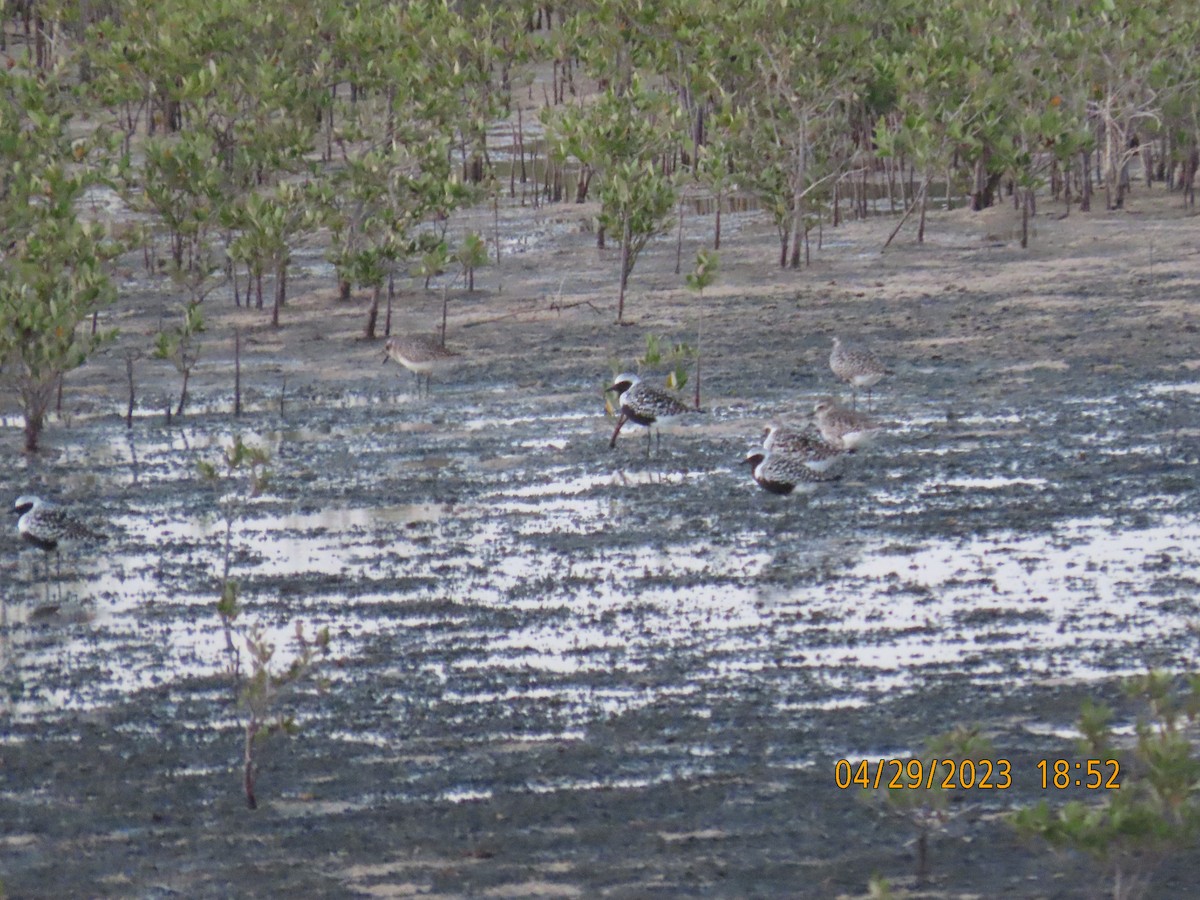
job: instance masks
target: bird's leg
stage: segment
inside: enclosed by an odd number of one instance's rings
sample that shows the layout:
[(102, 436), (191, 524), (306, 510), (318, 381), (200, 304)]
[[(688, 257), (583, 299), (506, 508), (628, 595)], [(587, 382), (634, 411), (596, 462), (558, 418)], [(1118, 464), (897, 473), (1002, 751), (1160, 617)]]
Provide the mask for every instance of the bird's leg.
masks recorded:
[(616, 426), (610, 441), (610, 449), (615, 448), (617, 437), (626, 419), (624, 412), (619, 414)]

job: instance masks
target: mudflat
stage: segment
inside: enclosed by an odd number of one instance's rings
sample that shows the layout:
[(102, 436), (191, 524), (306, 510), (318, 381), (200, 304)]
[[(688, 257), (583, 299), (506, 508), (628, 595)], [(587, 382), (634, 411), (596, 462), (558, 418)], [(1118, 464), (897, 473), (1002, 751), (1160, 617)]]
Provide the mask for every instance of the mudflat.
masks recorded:
[[(318, 240), (298, 254), (280, 329), (219, 291), (205, 301), (206, 330), (185, 416), (165, 422), (180, 376), (147, 351), (182, 299), (130, 262), (113, 320), (121, 339), (67, 379), (62, 416), (48, 427), (43, 454), (24, 457), (12, 400), (6, 406), (0, 493), (53, 495), (112, 532), (108, 546), (63, 557), (61, 576), (6, 529), (1, 557), (0, 882), (9, 897), (864, 897), (874, 876), (898, 892), (915, 886), (915, 831), (876, 801), (834, 783), (837, 760), (905, 758), (951, 727), (977, 725), (1012, 771), (1008, 788), (960, 792), (931, 842), (926, 896), (1089, 897), (1107, 890), (1103, 864), (1018, 839), (1001, 814), (1040, 799), (1100, 801), (1096, 792), (1042, 790), (1038, 761), (1080, 758), (1072, 733), (1084, 697), (1113, 705), (1126, 726), (1142, 711), (1120, 693), (1120, 679), (1156, 667), (1188, 672), (1195, 658), (1199, 538), (1197, 485), (1200, 250), (1195, 217), (1160, 187), (1140, 188), (1122, 211), (1067, 215), (1045, 200), (1026, 251), (1012, 210), (933, 212), (924, 245), (906, 231), (883, 253), (892, 218), (813, 232), (811, 266), (780, 271), (775, 233), (762, 212), (726, 213), (717, 283), (697, 296), (675, 272), (676, 233), (650, 244), (633, 274), (625, 326), (614, 325), (618, 252), (596, 250), (589, 206), (501, 207), (498, 234), (486, 209), (455, 220), (498, 241), (501, 260), (477, 272), (474, 293), (448, 286), (447, 343), (464, 357), (419, 396), (413, 378), (362, 337), (366, 298), (340, 304)], [(216, 461), (235, 434), (270, 453), (271, 485), (238, 516), (231, 545), (247, 623), (259, 623), (286, 663), (295, 626), (331, 629), (330, 657), (280, 701), (300, 729), (260, 748), (259, 810), (247, 811), (241, 792), (241, 719), (216, 609), (223, 523), (196, 461)], [(869, 344), (894, 372), (875, 387), (872, 413), (887, 430), (848, 462), (844, 478), (801, 498), (762, 492), (740, 462), (770, 420), (802, 425), (818, 399), (849, 395), (827, 366), (833, 335)], [(667, 430), (649, 455), (643, 430), (628, 424), (611, 451), (603, 390), (615, 371), (637, 369), (648, 335), (700, 347), (702, 416)], [(391, 333), (428, 333), (440, 326), (443, 292), (410, 279), (393, 302)], [(1157, 861), (1149, 897), (1186, 896), (1200, 862), (1194, 850)], [(712, 238), (713, 217), (691, 212), (684, 218), (682, 270)], [(242, 336), (243, 415), (232, 416), (234, 329)], [(126, 351), (133, 351), (138, 415), (126, 430)]]

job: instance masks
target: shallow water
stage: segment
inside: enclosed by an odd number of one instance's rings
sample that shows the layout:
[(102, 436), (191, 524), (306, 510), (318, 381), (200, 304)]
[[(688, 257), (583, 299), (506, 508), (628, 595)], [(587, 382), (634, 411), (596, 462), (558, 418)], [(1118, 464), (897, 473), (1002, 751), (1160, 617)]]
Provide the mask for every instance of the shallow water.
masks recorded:
[[(984, 683), (1132, 674), (1182, 648), (1196, 604), (1175, 596), (1179, 574), (1195, 569), (1200, 528), (1153, 492), (1124, 498), (1126, 516), (1054, 514), (1076, 446), (1103, 454), (1090, 466), (1130, 457), (1153, 461), (1153, 443), (1129, 445), (1118, 398), (1063, 398), (1077, 430), (1054, 431), (1056, 447), (1030, 440), (1030, 431), (1059, 420), (1000, 408), (959, 418), (949, 436), (944, 418), (916, 409), (875, 450), (857, 455), (844, 482), (803, 500), (760, 493), (737, 464), (741, 446), (697, 428), (671, 432), (658, 455), (646, 459), (638, 432), (607, 452), (604, 416), (578, 405), (533, 411), (518, 404), (496, 419), (474, 409), (433, 431), (420, 425), (421, 407), (341, 406), (336, 426), (319, 406), (243, 433), (272, 454), (269, 493), (247, 505), (234, 523), (232, 573), (243, 586), (246, 619), (263, 623), (283, 665), (293, 652), (292, 623), (330, 628), (338, 657), (372, 660), (381, 641), (440, 672), (437, 707), (452, 720), (498, 706), (550, 707), (556, 712), (538, 733), (566, 736), (593, 722), (702, 686), (729, 696), (769, 689), (781, 714), (860, 707), (879, 694), (919, 690), (927, 679), (952, 670)], [(10, 711), (17, 721), (74, 714), (119, 702), (142, 689), (220, 676), (227, 664), (215, 603), (224, 523), (213, 492), (195, 478), (197, 459), (215, 459), (232, 428), (200, 419), (176, 430), (153, 428), (129, 435), (102, 421), (83, 428), (59, 458), (65, 466), (89, 460), (97, 486), (121, 495), (108, 521), (120, 537), (109, 554), (70, 559), (76, 575), (48, 586), (59, 613), (41, 603), (45, 589), (26, 564), (5, 590), (4, 679), (17, 687)], [(713, 403), (715, 425), (761, 411)], [(1030, 459), (1031, 449), (1061, 459), (1060, 468)], [(1136, 400), (1160, 396), (1162, 388), (1151, 384)]]

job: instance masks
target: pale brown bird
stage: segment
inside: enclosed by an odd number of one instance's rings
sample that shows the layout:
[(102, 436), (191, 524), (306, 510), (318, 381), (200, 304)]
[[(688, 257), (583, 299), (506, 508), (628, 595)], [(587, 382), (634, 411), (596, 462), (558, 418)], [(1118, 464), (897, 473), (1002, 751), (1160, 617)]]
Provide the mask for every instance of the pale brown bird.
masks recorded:
[(864, 347), (853, 347), (843, 344), (840, 338), (835, 336), (829, 362), (831, 369), (835, 376), (851, 385), (853, 392), (852, 406), (856, 409), (856, 397), (858, 388), (865, 388), (868, 392), (868, 409), (870, 408), (873, 388), (885, 375), (893, 374), (872, 351)]
[(431, 379), (434, 374), (440, 375), (453, 369), (461, 360), (461, 355), (446, 348), (438, 337), (431, 335), (393, 336), (386, 341), (384, 363), (390, 358), (415, 374), (417, 380), (419, 397), (421, 392), (421, 379), (425, 379), (425, 392), (428, 396)]
[(831, 400), (822, 400), (814, 406), (814, 419), (821, 436), (829, 443), (850, 452), (869, 445), (883, 428), (876, 420), (865, 414), (844, 407)]

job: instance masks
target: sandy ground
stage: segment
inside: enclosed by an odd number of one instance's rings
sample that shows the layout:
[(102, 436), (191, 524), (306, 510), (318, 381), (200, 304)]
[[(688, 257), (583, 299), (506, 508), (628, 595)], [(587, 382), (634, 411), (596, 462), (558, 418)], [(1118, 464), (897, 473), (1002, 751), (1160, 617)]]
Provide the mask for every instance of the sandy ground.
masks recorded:
[[(136, 362), (139, 417), (125, 432), (125, 349), (143, 349), (180, 300), (132, 266), (114, 317), (121, 341), (69, 379), (63, 409), (38, 457), (22, 456), (16, 410), (7, 406), (0, 494), (36, 490), (71, 503), (114, 531), (107, 549), (69, 556), (48, 589), (10, 528), (2, 544), (0, 879), (8, 896), (864, 897), (874, 875), (901, 891), (914, 885), (913, 830), (832, 782), (836, 759), (901, 757), (949, 727), (977, 723), (1016, 773), (1010, 789), (959, 797), (947, 827), (933, 836), (930, 896), (1092, 897), (1107, 884), (1099, 863), (1019, 841), (1000, 814), (1041, 798), (1036, 760), (1077, 755), (1071, 731), (1082, 697), (1103, 698), (1130, 724), (1139, 710), (1121, 698), (1117, 678), (1152, 665), (1184, 670), (1195, 656), (1198, 395), (1195, 301), (1200, 283), (1200, 232), (1174, 196), (1139, 187), (1126, 211), (1064, 217), (1045, 202), (1029, 250), (1018, 248), (1013, 211), (934, 213), (923, 246), (906, 233), (885, 253), (888, 219), (827, 229), (808, 269), (780, 272), (772, 227), (754, 212), (726, 216), (719, 280), (700, 300), (674, 275), (674, 234), (650, 246), (634, 274), (626, 326), (614, 325), (617, 254), (596, 251), (586, 205), (502, 210), (502, 262), (478, 272), (474, 294), (450, 288), (448, 339), (467, 359), (423, 397), (362, 333), (365, 299), (339, 305), (318, 244), (298, 256), (282, 328), (213, 294), (189, 414), (168, 426), (161, 412), (179, 388), (176, 372), (147, 357)], [(235, 564), (248, 611), (287, 651), (293, 622), (332, 629), (326, 690), (307, 685), (286, 699), (302, 730), (263, 749), (259, 811), (247, 812), (240, 797), (238, 711), (223, 666), (215, 610), (218, 531), (213, 494), (194, 472), (236, 433), (270, 450), (272, 486), (237, 526)], [(838, 390), (826, 363), (833, 334), (870, 341), (896, 371), (874, 396), (889, 436), (854, 460), (843, 481), (808, 498), (774, 498), (753, 486), (739, 461), (769, 418), (803, 420), (815, 400)], [(648, 334), (693, 343), (702, 316), (704, 414), (647, 458), (642, 430), (629, 427), (610, 451), (602, 390), (615, 368), (633, 367)], [(441, 292), (405, 282), (393, 313), (393, 331), (433, 331), (441, 316)], [(1149, 896), (1184, 897), (1198, 861), (1194, 851), (1162, 862)], [(242, 329), (246, 415), (231, 416), (233, 328)], [(711, 233), (711, 216), (685, 219), (684, 270)], [(454, 223), (486, 231), (490, 213)]]

